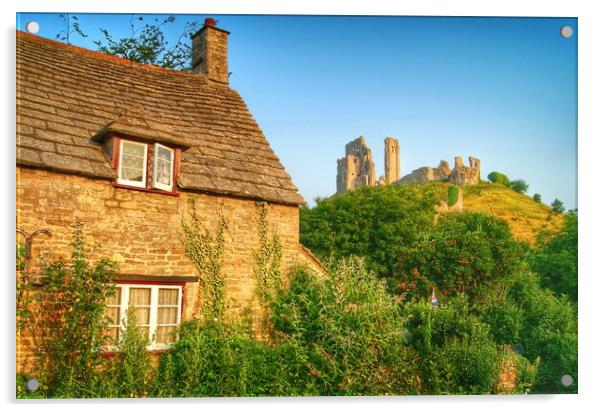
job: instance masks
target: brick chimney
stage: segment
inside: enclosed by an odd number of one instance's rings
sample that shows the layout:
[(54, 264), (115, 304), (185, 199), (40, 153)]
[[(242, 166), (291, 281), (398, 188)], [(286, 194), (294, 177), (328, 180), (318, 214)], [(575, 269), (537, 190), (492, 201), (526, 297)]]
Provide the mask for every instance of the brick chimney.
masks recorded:
[(204, 26), (192, 36), (192, 71), (204, 73), (207, 75), (208, 79), (219, 83), (228, 84), (227, 44), (229, 32), (225, 30), (215, 27), (216, 21), (212, 18), (206, 18), (204, 22)]

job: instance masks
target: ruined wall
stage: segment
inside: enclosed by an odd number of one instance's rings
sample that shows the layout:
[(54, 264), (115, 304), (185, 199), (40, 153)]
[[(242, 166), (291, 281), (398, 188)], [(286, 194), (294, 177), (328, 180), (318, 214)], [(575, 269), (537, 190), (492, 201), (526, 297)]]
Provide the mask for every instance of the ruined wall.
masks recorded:
[(345, 146), (345, 157), (337, 160), (337, 193), (344, 193), (345, 191), (364, 186), (371, 186), (376, 184), (375, 168), (371, 150), (366, 144), (364, 137), (360, 137), (352, 141)]
[(458, 156), (455, 159), (455, 166), (450, 175), (449, 178), (450, 183), (461, 186), (464, 185), (474, 185), (478, 183), (480, 179), (480, 160), (471, 156), (469, 159), (469, 166), (464, 165), (462, 157)]
[(384, 141), (384, 146), (385, 171), (384, 180), (385, 184), (389, 184), (394, 182), (400, 179), (401, 175), (400, 158), (400, 147), (399, 142), (395, 139), (390, 137), (386, 137)]
[(405, 184), (408, 183), (424, 183), (434, 181), (443, 181), (447, 180), (451, 172), (448, 162), (442, 159), (438, 167), (423, 167), (416, 169), (409, 174), (400, 179), (397, 183)]
[[(185, 255), (178, 237), (181, 226), (181, 216), (188, 212), (189, 198), (195, 198), (198, 214), (206, 222), (206, 226), (214, 232), (221, 212), (227, 221), (223, 267), (226, 283), (226, 298), (233, 313), (243, 308), (252, 297), (255, 289), (253, 250), (259, 246), (256, 220), (258, 213), (256, 201), (206, 194), (180, 193), (179, 197), (112, 187), (111, 182), (40, 170), (17, 167), (17, 206), (16, 227), (31, 232), (40, 229), (49, 229), (53, 237), (38, 236), (33, 243), (34, 259), (44, 252), (48, 258), (67, 257), (71, 254), (72, 226), (77, 217), (83, 222), (91, 260), (117, 255), (121, 261), (119, 273), (125, 275), (149, 275), (158, 276), (180, 275), (197, 276), (194, 267)], [(282, 243), (283, 269), (305, 262), (317, 271), (320, 267), (309, 251), (303, 251), (299, 243), (299, 208), (294, 206), (269, 204), (268, 222), (276, 229)], [(184, 290), (184, 318), (191, 318), (196, 294), (196, 283), (186, 283)]]
[(403, 184), (410, 183), (425, 183), (433, 181), (448, 181), (453, 184), (461, 186), (468, 185), (473, 185), (478, 183), (480, 179), (480, 160), (474, 157), (469, 157), (470, 166), (465, 166), (462, 157), (456, 155), (455, 160), (454, 169), (450, 170), (449, 163), (443, 159), (437, 167), (422, 167), (417, 169), (400, 179), (397, 183)]

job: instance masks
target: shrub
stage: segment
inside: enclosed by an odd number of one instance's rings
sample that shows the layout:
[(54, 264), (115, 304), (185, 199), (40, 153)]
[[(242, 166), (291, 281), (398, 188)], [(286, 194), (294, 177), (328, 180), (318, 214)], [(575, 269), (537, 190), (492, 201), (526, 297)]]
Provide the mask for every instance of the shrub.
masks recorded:
[(511, 182), (510, 183), (510, 187), (515, 191), (519, 193), (526, 193), (528, 189), (529, 185), (522, 179), (518, 179)]
[(352, 259), (333, 266), (325, 279), (318, 278), (304, 270), (297, 271), (292, 276), (290, 290), (279, 298), (274, 305), (274, 326), (282, 341), (304, 349), (301, 356), (307, 372), (304, 387), (315, 388), (320, 395), (361, 395), (409, 394), (418, 392), (417, 372), (414, 366), (412, 354), (406, 343), (406, 329), (396, 301), (386, 291), (384, 285), (366, 270), (361, 260)]
[(494, 171), (494, 172), (489, 173), (487, 177), (490, 182), (500, 184), (505, 186), (509, 186), (510, 182), (510, 181), (506, 175), (502, 173)]
[(448, 203), (447, 201), (448, 206), (452, 207), (453, 206), (457, 203), (459, 195), (459, 189), (458, 187), (454, 185), (450, 185), (448, 189)]
[(553, 212), (559, 214), (564, 212), (565, 210), (565, 208), (563, 202), (556, 198), (551, 204), (551, 205)]
[(444, 214), (431, 231), (426, 232), (412, 245), (403, 249), (399, 257), (400, 277), (398, 287), (399, 293), (407, 293), (415, 297), (424, 297), (429, 295), (433, 287), (437, 288), (444, 296), (464, 293), (474, 298), (521, 267), (526, 248), (514, 239), (507, 225), (502, 219), (479, 213)]
[[(520, 331), (519, 342), (524, 348), (524, 356), (533, 362), (540, 359), (534, 391), (538, 393), (577, 393), (577, 320), (575, 306), (564, 296), (558, 298), (549, 290), (540, 286), (537, 275), (528, 273), (518, 275), (511, 281), (508, 297), (523, 309), (523, 326)], [(568, 388), (561, 385), (561, 377), (566, 374), (574, 377), (574, 383)]]
[(537, 193), (536, 192), (533, 196), (533, 200), (537, 203), (541, 203), (542, 199), (541, 198), (541, 194)]
[(420, 233), (432, 226), (435, 214), (435, 205), (445, 198), (446, 184), (428, 184), (424, 185), (392, 185), (361, 188), (330, 199), (319, 200), (315, 208), (301, 208), (300, 230), (301, 242), (308, 247), (322, 259), (356, 256), (363, 257), (368, 270), (373, 271), (379, 276), (391, 276), (394, 272), (401, 248), (406, 244), (413, 243)]
[(530, 257), (530, 262), (532, 269), (540, 275), (542, 285), (552, 290), (558, 294), (566, 294), (573, 302), (577, 302), (578, 280), (578, 220), (576, 211), (572, 211), (567, 214), (563, 228), (558, 234), (542, 233), (537, 242), (537, 248)]
[(102, 353), (106, 341), (105, 330), (107, 323), (104, 315), (106, 299), (116, 293), (111, 283), (115, 273), (115, 264), (108, 260), (101, 260), (94, 268), (90, 265), (84, 252), (84, 237), (81, 223), (77, 222), (74, 234), (72, 255), (70, 260), (60, 260), (54, 263), (46, 264), (42, 273), (43, 288), (38, 288), (29, 283), (33, 308), (24, 328), (34, 337), (33, 348), (36, 354), (35, 376), (46, 390), (45, 396), (54, 397), (86, 397), (95, 396), (95, 388), (98, 388), (102, 380), (98, 372), (104, 364)]
[(408, 326), (411, 336), (411, 343), (419, 354), (418, 369), (424, 386), (423, 394), (484, 394), (496, 392), (503, 359), (502, 347), (495, 344), (491, 337), (489, 327), (469, 311), (469, 303), (465, 296), (461, 295), (445, 301), (439, 309), (434, 310), (430, 303), (422, 302), (409, 302), (404, 305), (403, 311), (410, 316)]

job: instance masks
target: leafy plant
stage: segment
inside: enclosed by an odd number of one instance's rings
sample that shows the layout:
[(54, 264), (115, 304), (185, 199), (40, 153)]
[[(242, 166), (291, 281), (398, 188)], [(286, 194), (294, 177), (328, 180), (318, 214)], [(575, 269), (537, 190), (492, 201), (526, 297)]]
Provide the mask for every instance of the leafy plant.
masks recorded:
[(454, 185), (450, 185), (448, 189), (448, 198), (447, 202), (448, 206), (452, 207), (453, 206), (457, 203), (459, 195), (459, 189), (458, 187)]
[(196, 302), (195, 315), (207, 319), (214, 319), (219, 320), (223, 319), (225, 307), (225, 281), (221, 271), (223, 260), (223, 253), (225, 240), (224, 235), (227, 225), (224, 217), (220, 214), (214, 235), (206, 228), (196, 212), (196, 203), (190, 198), (188, 218), (183, 215), (181, 220), (182, 230), (180, 240), (184, 246), (186, 255), (193, 263), (197, 271), (199, 285)]
[(537, 203), (541, 203), (542, 200), (541, 195), (542, 194), (536, 193), (533, 196), (533, 200)]
[(511, 181), (509, 186), (515, 191), (519, 193), (526, 193), (529, 187), (529, 186), (523, 179), (519, 179), (517, 180)]
[(116, 267), (113, 261), (101, 259), (95, 267), (90, 265), (84, 252), (85, 241), (81, 222), (76, 222), (71, 259), (48, 264), (43, 269), (42, 288), (29, 284), (33, 308), (24, 328), (34, 338), (33, 345), (37, 359), (35, 370), (31, 371), (47, 390), (46, 396), (57, 397), (83, 397), (92, 396), (89, 389), (100, 384), (98, 370), (103, 364), (102, 352), (106, 341), (105, 330), (107, 323), (104, 313), (106, 299), (114, 294), (114, 288), (111, 283)]
[(540, 275), (542, 285), (552, 290), (558, 294), (563, 294), (569, 297), (573, 302), (577, 302), (578, 276), (578, 219), (576, 210), (567, 213), (564, 226), (560, 232), (552, 234), (545, 232), (538, 238), (537, 249), (530, 255), (530, 262), (532, 269)]
[(510, 181), (506, 175), (502, 173), (494, 171), (490, 173), (489, 173), (487, 177), (490, 182), (500, 184), (505, 186), (509, 186), (510, 185)]
[(187, 71), (191, 70), (191, 48), (187, 40), (198, 28), (196, 23), (189, 22), (185, 23), (182, 33), (172, 46), (165, 38), (164, 30), (167, 25), (173, 24), (177, 19), (173, 16), (169, 16), (161, 20), (155, 17), (154, 22), (142, 24), (144, 17), (133, 15), (130, 20), (130, 36), (115, 40), (107, 29), (101, 28), (104, 40), (95, 40), (94, 43), (101, 52), (122, 57), (135, 62), (156, 65), (168, 68)]
[(552, 209), (554, 213), (559, 214), (564, 212), (565, 210), (565, 208), (563, 202), (556, 198), (551, 204)]

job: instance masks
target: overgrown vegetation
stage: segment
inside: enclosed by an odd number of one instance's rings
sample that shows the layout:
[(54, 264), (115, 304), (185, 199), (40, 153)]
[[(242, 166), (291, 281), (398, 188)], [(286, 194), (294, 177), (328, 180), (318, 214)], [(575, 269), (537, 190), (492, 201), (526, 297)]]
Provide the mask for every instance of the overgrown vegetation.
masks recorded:
[(514, 180), (510, 182), (510, 188), (516, 192), (521, 193), (526, 193), (529, 187), (529, 185), (522, 179), (517, 179), (519, 180)]
[[(223, 317), (224, 286), (221, 271), (225, 224), (222, 217), (212, 234), (198, 216), (192, 203), (188, 216), (182, 220), (182, 242), (199, 272), (199, 278), (214, 297), (200, 295), (209, 311), (181, 324), (178, 341), (154, 362), (146, 351), (147, 342), (136, 325), (135, 312), (130, 310), (115, 355), (102, 356), (104, 299), (110, 296), (110, 274), (114, 269), (110, 262), (91, 268), (83, 254), (83, 237), (77, 234), (71, 264), (48, 264), (45, 270), (53, 280), (51, 292), (66, 299), (60, 303), (70, 337), (61, 331), (50, 336), (58, 343), (48, 346), (64, 352), (46, 351), (47, 373), (34, 376), (42, 381), (42, 390), (29, 394), (24, 388), (27, 374), (18, 377), (18, 397), (143, 397), (345, 395), (544, 393), (577, 392), (577, 316), (569, 279), (576, 279), (577, 215), (569, 214), (563, 232), (543, 234), (535, 251), (515, 239), (504, 220), (481, 213), (449, 213), (434, 219), (434, 207), (446, 196), (444, 184), (368, 188), (318, 202), (318, 207), (302, 210), (302, 238), (316, 243), (329, 271), (319, 276), (302, 266), (285, 273), (281, 265), (281, 247), (276, 231), (270, 228), (268, 208), (258, 204), (257, 226), (259, 243), (254, 251), (257, 294), (268, 326), (260, 336), (247, 319), (229, 320)], [(567, 274), (566, 289), (551, 290), (559, 285), (558, 274)], [(567, 388), (559, 382), (563, 375), (571, 375), (576, 381)], [(441, 303), (433, 306), (429, 296), (434, 289)], [(66, 314), (65, 307), (76, 308), (80, 315)], [(88, 302), (83, 313), (76, 296)], [(365, 258), (354, 256), (359, 251), (369, 254)], [(383, 246), (386, 253), (378, 253), (374, 248)], [(87, 285), (79, 283), (85, 275)], [(387, 243), (376, 240), (380, 235)]]
[(222, 271), (224, 244), (225, 240), (224, 235), (227, 225), (223, 215), (219, 214), (215, 235), (206, 227), (197, 213), (195, 201), (191, 198), (189, 204), (188, 217), (183, 216), (181, 221), (182, 231), (180, 239), (184, 246), (186, 255), (194, 263), (197, 273), (199, 285), (195, 311), (195, 316), (207, 319), (223, 320), (225, 308), (225, 283)]
[(453, 207), (458, 202), (459, 194), (459, 190), (460, 190), (457, 186), (453, 185), (449, 185), (448, 190), (448, 196), (447, 205), (451, 207)]

